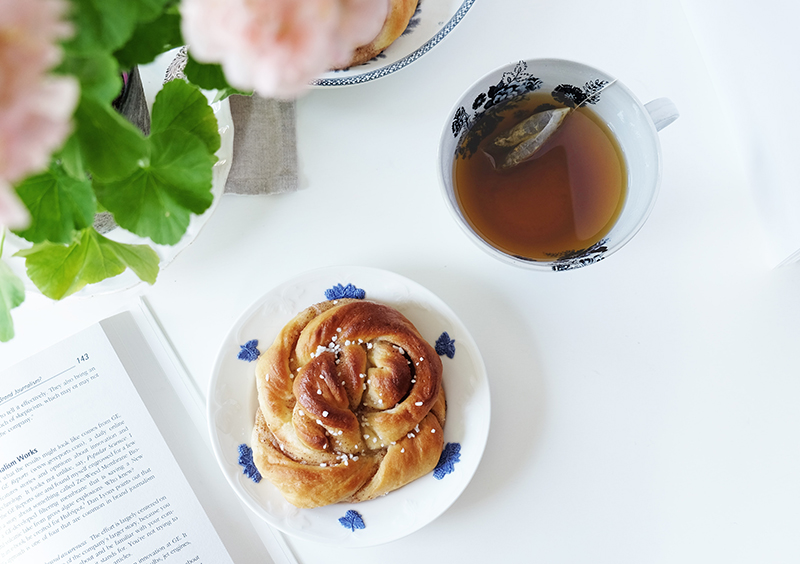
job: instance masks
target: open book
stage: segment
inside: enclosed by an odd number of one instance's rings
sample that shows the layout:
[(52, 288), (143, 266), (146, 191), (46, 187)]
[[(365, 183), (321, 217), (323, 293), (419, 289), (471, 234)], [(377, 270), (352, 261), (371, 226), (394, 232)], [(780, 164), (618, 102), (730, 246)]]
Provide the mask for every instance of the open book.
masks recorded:
[(144, 306), (100, 322), (0, 374), (0, 564), (104, 564), (173, 562), (177, 564), (290, 563), (295, 561), (279, 534), (260, 526), (258, 531), (222, 476), (200, 429), (205, 429), (203, 414), (188, 382)]

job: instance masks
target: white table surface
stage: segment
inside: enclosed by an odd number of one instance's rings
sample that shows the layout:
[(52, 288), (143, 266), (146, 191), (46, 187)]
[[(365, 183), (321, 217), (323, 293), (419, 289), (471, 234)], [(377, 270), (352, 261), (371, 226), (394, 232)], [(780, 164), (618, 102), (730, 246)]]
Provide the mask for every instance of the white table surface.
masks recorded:
[[(764, 241), (734, 144), (730, 118), (714, 102), (713, 87), (679, 0), (576, 0), (568, 4), (525, 0), (478, 0), (460, 25), (435, 49), (399, 73), (356, 87), (314, 90), (297, 103), (301, 191), (267, 198), (226, 196), (200, 236), (160, 277), (156, 285), (120, 294), (54, 303), (32, 293), (14, 313), (18, 337), (0, 347), (1, 369), (118, 310), (136, 293), (145, 295), (195, 381), (205, 391), (220, 343), (240, 314), (268, 289), (304, 271), (328, 265), (364, 265), (393, 271), (424, 285), (448, 303), (471, 332), (484, 357), (492, 390), (492, 421), (485, 455), (471, 483), (452, 507), (426, 528), (386, 546), (347, 550), (306, 541), (288, 540), (300, 562), (541, 562), (552, 563), (799, 562), (800, 553), (800, 264), (770, 270), (764, 257)], [(681, 118), (660, 133), (665, 170), (658, 202), (641, 232), (621, 251), (594, 266), (565, 273), (535, 273), (496, 262), (469, 241), (449, 217), (437, 180), (436, 147), (448, 113), (461, 92), (486, 72), (511, 61), (540, 57), (569, 58), (596, 66), (624, 81), (643, 101), (667, 95), (680, 109)]]

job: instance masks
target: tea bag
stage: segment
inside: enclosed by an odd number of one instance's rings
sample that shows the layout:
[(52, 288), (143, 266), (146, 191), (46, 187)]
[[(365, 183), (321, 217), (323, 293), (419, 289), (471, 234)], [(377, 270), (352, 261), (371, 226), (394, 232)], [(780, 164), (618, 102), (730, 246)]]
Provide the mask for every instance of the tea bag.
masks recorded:
[(558, 129), (571, 110), (571, 108), (555, 108), (535, 113), (507, 131), (503, 132), (487, 143), (483, 150), (489, 156), (494, 168), (502, 170), (511, 168), (523, 162), (533, 156)]

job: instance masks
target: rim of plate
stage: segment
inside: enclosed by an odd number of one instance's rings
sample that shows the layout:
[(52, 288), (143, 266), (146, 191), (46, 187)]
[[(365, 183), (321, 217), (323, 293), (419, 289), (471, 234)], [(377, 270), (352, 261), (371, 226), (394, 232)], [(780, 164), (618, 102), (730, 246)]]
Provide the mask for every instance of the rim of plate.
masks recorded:
[(446, 37), (464, 17), (476, 0), (465, 0), (451, 18), (435, 35), (421, 46), (398, 61), (357, 75), (338, 78), (319, 78), (312, 81), (310, 85), (319, 87), (346, 86), (364, 83), (381, 78), (402, 69), (423, 56)]

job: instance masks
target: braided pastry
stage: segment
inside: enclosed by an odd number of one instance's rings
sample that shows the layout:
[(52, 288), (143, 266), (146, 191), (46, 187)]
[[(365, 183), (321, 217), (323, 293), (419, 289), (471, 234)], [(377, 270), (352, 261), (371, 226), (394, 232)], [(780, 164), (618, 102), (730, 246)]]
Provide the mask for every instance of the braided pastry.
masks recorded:
[(436, 466), (443, 447), (443, 428), (446, 410), (441, 360), (408, 319), (391, 307), (364, 300), (342, 299), (313, 305), (300, 313), (281, 330), (271, 347), (257, 360), (256, 373), (259, 406), (253, 431), (253, 459), (261, 474), (270, 480), (293, 506), (308, 508), (343, 502), (365, 501), (386, 494), (426, 474)]
[(377, 56), (392, 44), (406, 29), (416, 10), (418, 0), (391, 0), (388, 14), (383, 26), (377, 36), (369, 43), (359, 47), (355, 50), (352, 58), (345, 66), (336, 68), (347, 68), (365, 63)]

